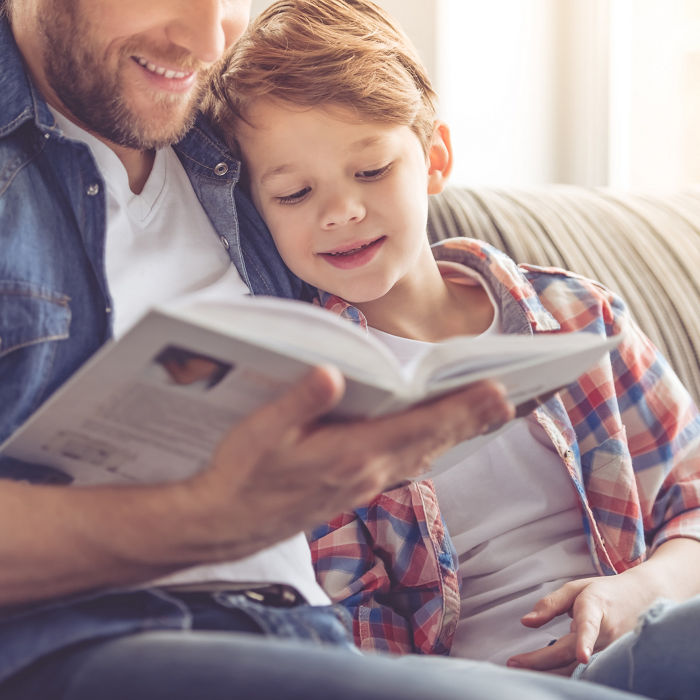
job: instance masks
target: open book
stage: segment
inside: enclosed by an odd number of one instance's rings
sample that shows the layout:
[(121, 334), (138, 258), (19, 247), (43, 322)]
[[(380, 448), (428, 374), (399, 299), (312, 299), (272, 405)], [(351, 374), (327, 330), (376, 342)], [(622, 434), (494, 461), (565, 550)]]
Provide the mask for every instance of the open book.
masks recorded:
[[(604, 339), (584, 333), (529, 337), (494, 335), (455, 338), (430, 346), (411, 364), (402, 368), (382, 342), (329, 311), (302, 302), (262, 297), (246, 297), (226, 303), (203, 300), (153, 309), (120, 339), (107, 344), (0, 447), (0, 455), (46, 467), (47, 481), (80, 483), (164, 481), (184, 478), (205, 466), (218, 441), (235, 422), (274, 397), (316, 364), (334, 363), (347, 378), (347, 391), (333, 415), (339, 419), (376, 416), (396, 411), (481, 379), (492, 378), (503, 382), (516, 405), (572, 382), (619, 342), (619, 337)], [(463, 455), (490, 436), (483, 436), (462, 445), (456, 453)]]

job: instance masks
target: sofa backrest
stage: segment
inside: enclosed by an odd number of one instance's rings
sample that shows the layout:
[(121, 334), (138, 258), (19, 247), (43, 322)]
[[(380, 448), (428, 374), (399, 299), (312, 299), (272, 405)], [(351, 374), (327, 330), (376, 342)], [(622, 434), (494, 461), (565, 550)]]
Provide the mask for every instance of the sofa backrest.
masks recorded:
[(662, 195), (648, 195), (561, 185), (548, 185), (530, 189), (448, 188), (441, 194), (431, 197), (428, 230), (431, 241), (459, 235), (482, 239), (509, 254), (516, 262), (559, 266), (598, 280), (622, 296), (640, 326), (668, 359), (695, 399), (700, 405), (700, 187)]

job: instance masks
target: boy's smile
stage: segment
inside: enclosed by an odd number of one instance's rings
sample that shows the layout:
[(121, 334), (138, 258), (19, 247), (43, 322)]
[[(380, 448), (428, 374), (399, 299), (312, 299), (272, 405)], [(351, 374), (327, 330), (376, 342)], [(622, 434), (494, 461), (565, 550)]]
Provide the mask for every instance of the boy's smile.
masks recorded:
[(426, 237), (427, 201), (431, 180), (429, 160), (414, 132), (408, 126), (361, 122), (357, 115), (342, 107), (300, 108), (280, 101), (260, 100), (253, 105), (248, 118), (252, 125), (239, 121), (236, 131), (247, 169), (252, 199), (268, 225), (282, 257), (295, 274), (315, 286), (361, 306), (390, 295), (392, 299), (418, 289), (434, 277), (441, 283)]
[(386, 240), (386, 236), (381, 236), (365, 243), (351, 244), (348, 246), (342, 246), (334, 250), (318, 253), (318, 255), (325, 258), (329, 264), (342, 269), (350, 269), (364, 265), (369, 263), (381, 246)]

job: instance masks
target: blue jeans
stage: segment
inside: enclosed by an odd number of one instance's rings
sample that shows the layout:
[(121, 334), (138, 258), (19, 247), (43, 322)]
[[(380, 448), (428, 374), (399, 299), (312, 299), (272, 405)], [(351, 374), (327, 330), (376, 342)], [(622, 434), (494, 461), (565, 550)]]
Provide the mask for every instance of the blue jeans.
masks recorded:
[(444, 658), (410, 657), (395, 658), (387, 655), (361, 655), (348, 640), (342, 613), (335, 608), (264, 608), (234, 595), (223, 598), (183, 597), (192, 612), (192, 629), (147, 631), (78, 644), (50, 655), (0, 686), (1, 700), (125, 700), (233, 700), (328, 700), (431, 700), (488, 700), (504, 698), (523, 700), (623, 700), (632, 696), (608, 688), (530, 672), (507, 669), (489, 664)]
[(697, 700), (700, 696), (700, 596), (681, 603), (676, 603), (666, 600), (659, 600), (642, 616), (636, 629), (618, 639), (602, 651), (594, 655), (589, 663), (576, 669), (573, 677), (636, 693), (643, 696), (663, 700)]

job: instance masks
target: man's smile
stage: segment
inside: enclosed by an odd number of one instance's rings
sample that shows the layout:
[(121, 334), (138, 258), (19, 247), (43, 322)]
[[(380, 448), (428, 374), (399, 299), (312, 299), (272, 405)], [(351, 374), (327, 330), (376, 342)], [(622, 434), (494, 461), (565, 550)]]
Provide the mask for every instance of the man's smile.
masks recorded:
[(136, 56), (131, 57), (140, 65), (147, 70), (155, 74), (163, 76), (169, 79), (182, 79), (192, 75), (194, 71), (178, 71), (155, 64), (142, 57)]

